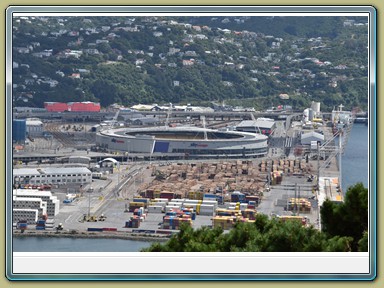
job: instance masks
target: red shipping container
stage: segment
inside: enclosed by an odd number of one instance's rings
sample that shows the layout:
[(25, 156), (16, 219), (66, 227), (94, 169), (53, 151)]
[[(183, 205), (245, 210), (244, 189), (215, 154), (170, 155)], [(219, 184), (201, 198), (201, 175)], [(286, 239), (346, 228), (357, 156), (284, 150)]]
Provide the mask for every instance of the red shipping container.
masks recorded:
[(117, 231), (117, 228), (103, 228), (103, 231)]
[(160, 194), (160, 198), (167, 198), (169, 201), (173, 199), (175, 194), (174, 192), (161, 192)]

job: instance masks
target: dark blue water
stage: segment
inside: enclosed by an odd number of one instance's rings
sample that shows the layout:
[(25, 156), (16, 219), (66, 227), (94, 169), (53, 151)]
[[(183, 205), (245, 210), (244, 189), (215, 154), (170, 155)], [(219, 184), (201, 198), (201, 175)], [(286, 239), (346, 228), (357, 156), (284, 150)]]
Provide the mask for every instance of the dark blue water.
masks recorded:
[(140, 241), (117, 239), (97, 239), (75, 238), (54, 238), (32, 237), (13, 238), (13, 251), (16, 252), (137, 252), (143, 248), (149, 247), (153, 242)]
[[(64, 238), (48, 238), (28, 237), (26, 238), (15, 238), (13, 241), (13, 251), (16, 252), (138, 252), (140, 249), (151, 246), (151, 242), (115, 239), (86, 239)], [(342, 160), (342, 184), (344, 192), (350, 186), (358, 182), (362, 182), (368, 188), (368, 126), (361, 124), (354, 124)]]
[(366, 188), (368, 185), (368, 181), (369, 177), (368, 168), (368, 126), (358, 123), (360, 124), (354, 124), (350, 134), (348, 142), (343, 156), (342, 157), (342, 185), (343, 191), (346, 191), (348, 187), (357, 183), (358, 182), (362, 182)]

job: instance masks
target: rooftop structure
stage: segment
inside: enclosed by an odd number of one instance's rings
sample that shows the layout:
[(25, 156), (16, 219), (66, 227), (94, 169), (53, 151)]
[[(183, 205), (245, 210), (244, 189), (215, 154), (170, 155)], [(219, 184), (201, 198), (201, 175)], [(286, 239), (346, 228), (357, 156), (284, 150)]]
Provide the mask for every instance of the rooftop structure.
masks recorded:
[(304, 145), (310, 145), (312, 141), (320, 142), (321, 145), (324, 141), (324, 135), (321, 134), (314, 131), (310, 131), (312, 132), (304, 133), (301, 136), (301, 144)]
[(236, 126), (236, 130), (239, 131), (247, 132), (260, 133), (266, 135), (271, 135), (276, 127), (276, 123), (273, 121), (261, 119), (256, 119), (258, 120), (245, 120), (241, 122)]

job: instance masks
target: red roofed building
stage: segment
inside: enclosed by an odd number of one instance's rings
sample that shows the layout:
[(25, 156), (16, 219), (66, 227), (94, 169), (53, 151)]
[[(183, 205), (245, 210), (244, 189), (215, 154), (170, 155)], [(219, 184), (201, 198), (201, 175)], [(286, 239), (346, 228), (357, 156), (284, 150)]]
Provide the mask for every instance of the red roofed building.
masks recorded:
[(44, 102), (44, 108), (49, 112), (61, 112), (68, 111), (68, 107), (67, 103), (55, 102)]
[(68, 111), (83, 112), (100, 112), (100, 103), (88, 102), (70, 102), (72, 103), (68, 103), (69, 108)]

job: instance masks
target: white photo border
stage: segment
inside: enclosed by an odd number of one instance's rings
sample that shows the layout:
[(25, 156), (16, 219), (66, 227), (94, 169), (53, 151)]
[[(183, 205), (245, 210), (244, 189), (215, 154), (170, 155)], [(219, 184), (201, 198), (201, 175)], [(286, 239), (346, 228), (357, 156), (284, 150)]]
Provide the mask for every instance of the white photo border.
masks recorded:
[[(7, 190), (6, 201), (6, 275), (9, 280), (137, 280), (153, 281), (192, 280), (226, 280), (230, 281), (251, 280), (372, 280), (376, 278), (377, 270), (377, 201), (376, 164), (377, 150), (376, 120), (377, 90), (376, 86), (377, 36), (376, 9), (371, 6), (10, 6), (6, 12), (6, 186)], [(34, 15), (38, 14), (64, 16), (66, 13), (79, 15), (84, 14), (108, 14), (112, 16), (116, 13), (131, 13), (142, 16), (160, 14), (174, 15), (185, 14), (200, 14), (204, 16), (209, 16), (215, 13), (234, 16), (259, 13), (275, 14), (280, 13), (284, 14), (291, 13), (310, 15), (318, 14), (337, 16), (343, 14), (354, 15), (361, 13), (369, 18), (369, 59), (370, 63), (369, 76), (369, 181), (369, 218), (370, 236), (368, 253), (242, 253), (224, 253), (219, 255), (212, 253), (201, 253), (197, 254), (181, 253), (140, 253), (32, 253), (12, 252), (12, 171), (12, 53), (12, 17), (17, 14)], [(186, 271), (182, 270), (174, 274), (156, 273), (150, 266), (151, 261), (157, 265), (175, 260), (180, 263), (181, 259), (187, 259), (191, 264)], [(96, 268), (103, 262), (105, 267), (113, 267), (113, 263), (120, 261), (127, 263), (133, 260), (146, 263), (143, 267), (151, 273), (134, 269), (134, 273), (130, 273), (128, 269), (115, 272), (109, 268), (103, 271)], [(253, 263), (261, 270), (244, 273), (238, 271), (231, 273), (218, 264), (228, 260), (232, 261), (239, 259), (249, 264)], [(362, 270), (330, 270), (326, 267), (339, 267), (350, 264), (352, 260), (356, 262), (357, 267), (363, 267)], [(278, 269), (277, 273), (272, 270), (267, 271), (261, 268), (272, 259), (276, 259), (290, 268), (285, 270), (275, 263), (268, 264), (271, 269)], [(325, 266), (307, 270), (303, 267), (318, 262)], [(204, 262), (211, 265), (216, 263), (222, 271), (205, 266)], [(79, 270), (86, 261), (92, 269)], [(194, 267), (200, 267), (208, 269), (206, 274), (197, 269), (195, 274)], [(68, 262), (75, 264), (78, 270), (68, 269)], [(299, 270), (291, 268), (300, 263), (306, 263)]]

